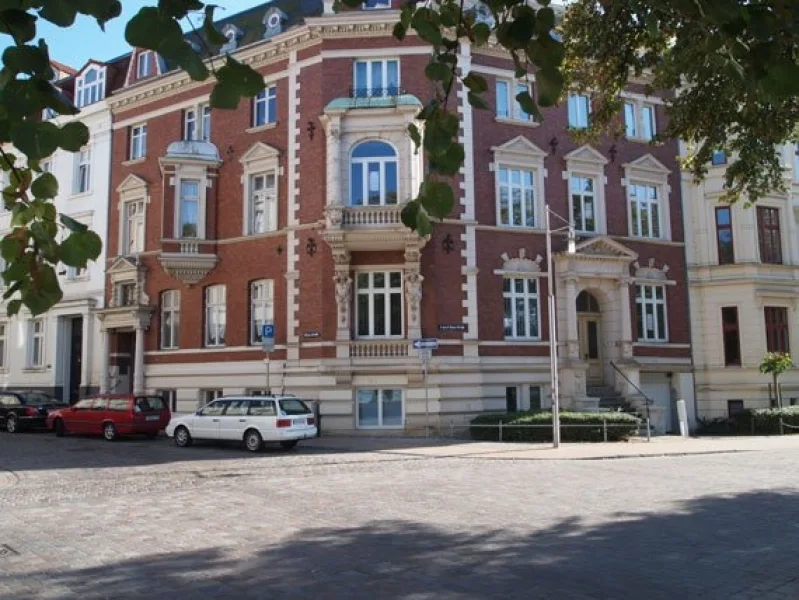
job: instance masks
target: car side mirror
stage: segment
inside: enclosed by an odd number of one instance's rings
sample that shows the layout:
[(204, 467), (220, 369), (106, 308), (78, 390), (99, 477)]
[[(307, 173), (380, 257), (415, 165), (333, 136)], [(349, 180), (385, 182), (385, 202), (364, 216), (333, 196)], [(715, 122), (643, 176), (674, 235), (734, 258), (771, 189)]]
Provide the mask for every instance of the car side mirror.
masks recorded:
[(202, 412), (201, 410), (197, 410), (194, 414), (196, 415), (194, 416), (202, 416)]

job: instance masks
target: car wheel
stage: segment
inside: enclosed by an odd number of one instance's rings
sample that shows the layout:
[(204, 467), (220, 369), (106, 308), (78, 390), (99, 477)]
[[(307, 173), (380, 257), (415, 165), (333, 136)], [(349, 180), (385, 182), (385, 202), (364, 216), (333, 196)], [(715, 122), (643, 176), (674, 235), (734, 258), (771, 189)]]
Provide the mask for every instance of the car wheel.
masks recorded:
[(16, 415), (12, 414), (7, 416), (6, 423), (6, 431), (11, 434), (17, 433), (19, 430), (19, 426)]
[(66, 428), (63, 420), (59, 418), (55, 420), (54, 427), (55, 433), (57, 437), (63, 437), (66, 432)]
[(284, 449), (288, 450), (292, 449), (298, 444), (298, 440), (288, 440), (280, 442), (280, 444)]
[(106, 423), (103, 428), (103, 436), (106, 441), (112, 441), (116, 438), (117, 434), (115, 427), (112, 423)]
[(186, 447), (192, 445), (192, 439), (190, 433), (186, 427), (181, 426), (176, 429), (174, 433), (174, 442), (176, 446), (181, 447)]
[(252, 452), (257, 452), (261, 449), (262, 445), (262, 438), (260, 434), (257, 430), (251, 429), (244, 433), (245, 434), (243, 439), (246, 449)]

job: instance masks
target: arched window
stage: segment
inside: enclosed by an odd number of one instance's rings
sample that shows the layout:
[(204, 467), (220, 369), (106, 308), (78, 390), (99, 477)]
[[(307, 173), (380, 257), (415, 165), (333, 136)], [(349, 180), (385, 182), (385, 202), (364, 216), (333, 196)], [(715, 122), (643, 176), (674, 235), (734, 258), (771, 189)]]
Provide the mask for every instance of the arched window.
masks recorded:
[(359, 144), (353, 149), (351, 157), (351, 169), (350, 202), (352, 206), (377, 205), (392, 205), (397, 204), (398, 190), (398, 173), (397, 154), (393, 147), (382, 141), (368, 141)]
[(105, 69), (101, 67), (91, 67), (85, 71), (83, 75), (77, 79), (76, 86), (76, 106), (81, 107), (86, 106), (104, 99), (105, 83)]

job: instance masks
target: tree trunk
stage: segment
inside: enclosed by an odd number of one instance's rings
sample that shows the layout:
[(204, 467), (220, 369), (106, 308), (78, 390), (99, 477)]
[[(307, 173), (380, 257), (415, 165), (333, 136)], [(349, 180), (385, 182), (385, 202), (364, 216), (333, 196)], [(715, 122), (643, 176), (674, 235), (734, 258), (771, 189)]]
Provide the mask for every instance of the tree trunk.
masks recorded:
[(781, 409), (782, 407), (782, 400), (781, 393), (778, 382), (778, 373), (773, 373), (774, 384), (777, 407)]

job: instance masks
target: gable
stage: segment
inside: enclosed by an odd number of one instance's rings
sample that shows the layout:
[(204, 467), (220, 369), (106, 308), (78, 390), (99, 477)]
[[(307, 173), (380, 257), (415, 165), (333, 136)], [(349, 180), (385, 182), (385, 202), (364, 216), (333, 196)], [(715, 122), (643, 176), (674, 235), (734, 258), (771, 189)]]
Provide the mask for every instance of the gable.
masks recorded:
[(646, 154), (632, 162), (622, 165), (626, 169), (632, 169), (646, 171), (656, 174), (662, 175), (669, 174), (670, 170), (654, 157), (650, 154)]
[(281, 154), (279, 150), (263, 142), (257, 142), (240, 158), (240, 162), (243, 164), (251, 163), (257, 161), (277, 161)]
[(145, 180), (133, 174), (129, 174), (116, 189), (116, 191), (121, 194), (129, 191), (147, 189), (148, 184)]
[(137, 272), (137, 265), (132, 260), (127, 257), (122, 256), (117, 258), (111, 266), (107, 270), (107, 274), (116, 273)]
[(540, 149), (537, 145), (520, 135), (499, 146), (492, 147), (491, 149), (495, 154), (516, 155), (520, 156), (542, 158), (546, 157), (547, 153)]
[(609, 162), (607, 158), (591, 146), (586, 144), (564, 155), (564, 159), (567, 161), (576, 161), (588, 163), (593, 163), (605, 165)]
[(637, 259), (638, 255), (633, 251), (622, 244), (608, 237), (602, 236), (595, 237), (577, 244), (575, 250), (577, 254), (626, 259), (631, 261)]

